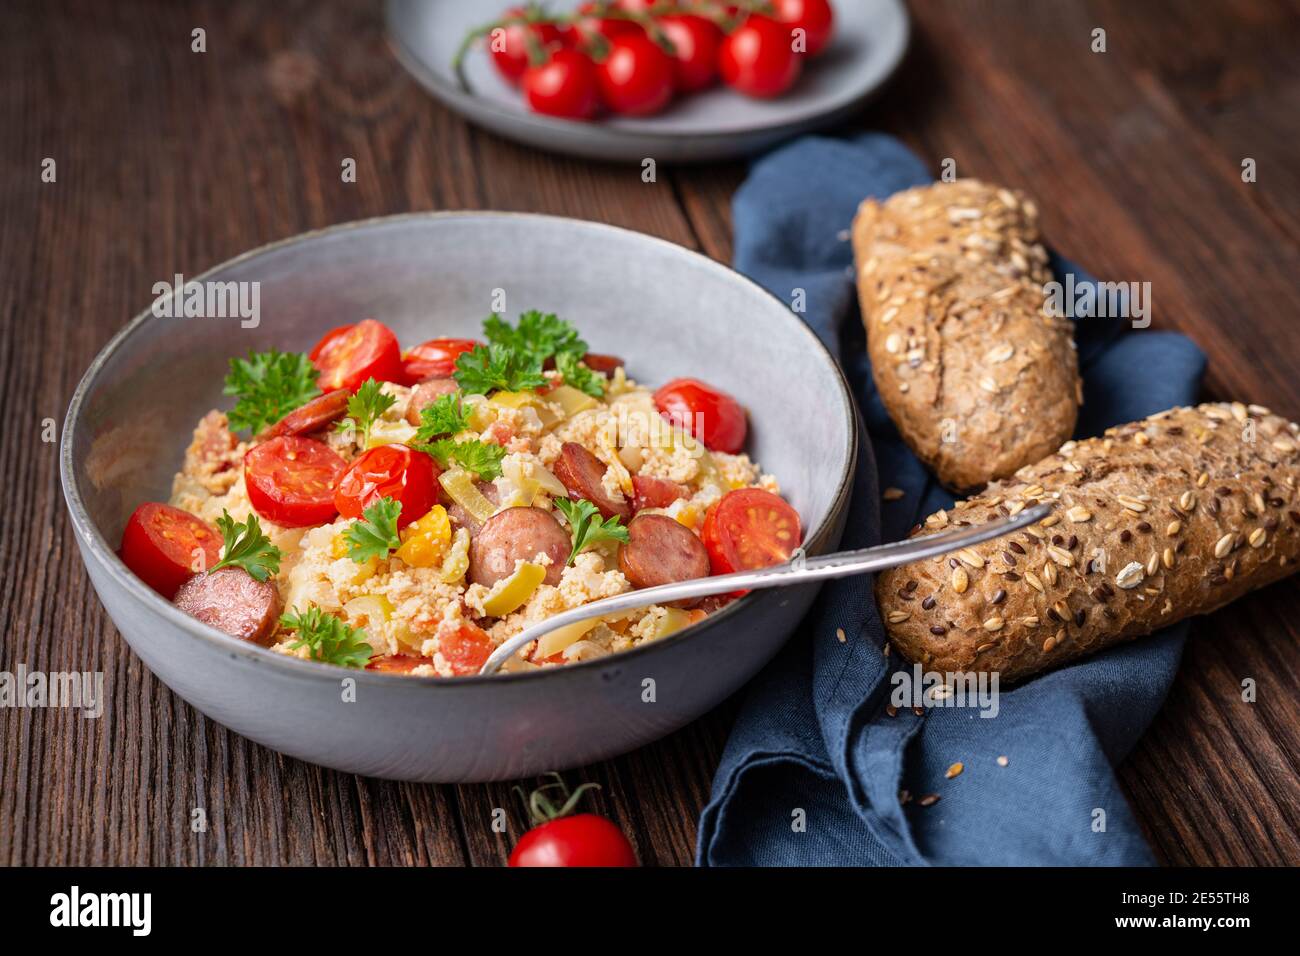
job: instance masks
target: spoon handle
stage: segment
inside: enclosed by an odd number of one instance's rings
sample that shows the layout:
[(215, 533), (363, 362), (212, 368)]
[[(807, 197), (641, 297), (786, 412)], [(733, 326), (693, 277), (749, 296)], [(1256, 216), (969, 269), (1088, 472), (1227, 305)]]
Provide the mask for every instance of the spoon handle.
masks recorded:
[(485, 675), (494, 673), (522, 647), (555, 629), (593, 618), (653, 605), (737, 591), (789, 586), (877, 571), (944, 554), (999, 537), (1040, 520), (1050, 514), (1051, 506), (1041, 504), (1026, 509), (1011, 517), (869, 548), (809, 558), (798, 556), (787, 563), (762, 569), (696, 579), (632, 591), (586, 604), (557, 614), (529, 626), (497, 647), (478, 673)]

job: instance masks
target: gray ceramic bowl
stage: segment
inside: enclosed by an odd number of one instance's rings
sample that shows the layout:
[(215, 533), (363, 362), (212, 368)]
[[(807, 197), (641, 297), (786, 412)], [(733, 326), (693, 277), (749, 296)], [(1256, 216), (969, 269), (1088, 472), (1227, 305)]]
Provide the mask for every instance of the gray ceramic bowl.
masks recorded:
[[(677, 100), (661, 114), (647, 118), (608, 116), (594, 122), (577, 122), (534, 114), (527, 109), (519, 92), (498, 74), (481, 42), (464, 61), (468, 91), (458, 83), (451, 63), (465, 33), (492, 20), (513, 3), (499, 0), (387, 0), (386, 11), (389, 38), (400, 61), (421, 85), (450, 108), (492, 132), (538, 148), (601, 160), (679, 162), (713, 161), (756, 153), (799, 134), (833, 125), (858, 109), (881, 88), (901, 62), (909, 41), (909, 14), (902, 0), (834, 0), (836, 23), (832, 39), (788, 93), (771, 100), (754, 100), (720, 87)], [(578, 0), (559, 0), (551, 5), (556, 10), (573, 10)]]
[[(243, 329), (238, 319), (136, 317), (97, 356), (71, 400), (61, 447), (61, 483), (91, 583), (121, 633), (158, 678), (211, 718), (275, 750), (341, 770), (398, 779), (464, 782), (511, 778), (580, 765), (633, 749), (684, 725), (734, 692), (776, 652), (815, 596), (810, 588), (752, 594), (693, 628), (631, 652), (557, 669), (487, 678), (432, 679), (343, 670), (287, 657), (238, 641), (181, 613), (131, 574), (114, 553), (126, 520), (140, 502), (166, 499), (194, 423), (210, 407), (229, 407), (220, 390), (229, 357), (252, 348), (309, 349), (325, 329), (373, 315), (390, 325), (406, 345), (439, 335), (476, 335), (498, 289), (505, 291), (508, 316), (536, 306), (576, 322), (594, 350), (622, 355), (635, 378), (653, 384), (677, 375), (698, 375), (737, 395), (752, 414), (750, 452), (777, 477), (804, 521), (809, 553), (834, 549), (840, 537), (858, 436), (850, 396), (836, 364), (808, 329), (778, 300), (723, 265), (667, 242), (602, 224), (519, 214), (449, 213), (402, 216), (339, 226), (267, 246), (220, 265), (197, 280), (260, 282), (261, 322)], [(344, 679), (354, 681), (355, 701), (344, 702)]]

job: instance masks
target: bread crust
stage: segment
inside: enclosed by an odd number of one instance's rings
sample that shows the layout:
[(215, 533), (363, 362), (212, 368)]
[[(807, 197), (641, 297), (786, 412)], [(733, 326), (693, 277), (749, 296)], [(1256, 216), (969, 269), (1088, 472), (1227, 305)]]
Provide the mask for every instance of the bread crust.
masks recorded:
[(883, 202), (868, 199), (859, 208), (852, 229), (860, 302), (875, 383), (885, 405), (905, 441), (949, 489), (973, 491), (1049, 454), (1073, 433), (1082, 394), (1070, 320), (1044, 313), (1044, 285), (1052, 279), (1046, 251), (1039, 242), (1036, 205), (1021, 193), (969, 179), (900, 191)]
[(1300, 427), (1260, 407), (1221, 403), (1174, 409), (1112, 429), (1099, 438), (1065, 443), (1059, 451), (947, 511), (933, 514), (913, 534), (934, 532), (953, 525), (979, 524), (1039, 502), (1053, 505), (1053, 514), (1033, 526), (962, 552), (893, 569), (877, 577), (876, 595), (890, 640), (905, 658), (937, 671), (997, 671), (1001, 680), (1014, 681), (1212, 610), (1296, 571), (1300, 553)]

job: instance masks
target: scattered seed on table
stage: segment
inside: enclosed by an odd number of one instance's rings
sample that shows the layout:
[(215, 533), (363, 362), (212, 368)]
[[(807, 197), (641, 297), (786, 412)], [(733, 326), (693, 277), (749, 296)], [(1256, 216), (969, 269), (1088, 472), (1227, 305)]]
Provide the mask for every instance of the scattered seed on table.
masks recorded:
[(964, 764), (961, 762), (954, 762), (947, 770), (945, 775), (947, 779), (951, 779), (961, 774), (964, 769)]
[(940, 795), (931, 793), (921, 797), (918, 801), (919, 806), (924, 807), (929, 807), (940, 801)]
[(896, 487), (888, 487), (883, 492), (882, 496), (885, 501), (890, 502), (899, 500), (905, 497), (905, 491)]
[(1002, 767), (1008, 766), (1009, 762), (1008, 757), (1004, 755), (999, 755), (996, 759), (997, 764)]
[(836, 631), (836, 635), (839, 642), (844, 643), (846, 642), (846, 635), (843, 629), (837, 627)]

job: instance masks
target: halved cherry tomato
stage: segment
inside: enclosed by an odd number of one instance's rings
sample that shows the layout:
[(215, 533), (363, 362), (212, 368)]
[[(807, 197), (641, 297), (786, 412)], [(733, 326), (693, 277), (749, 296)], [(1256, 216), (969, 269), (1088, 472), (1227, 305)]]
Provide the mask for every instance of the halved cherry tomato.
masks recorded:
[(608, 54), (598, 66), (597, 74), (601, 98), (612, 111), (625, 115), (644, 116), (659, 112), (671, 101), (673, 94), (673, 62), (660, 46), (644, 34), (625, 34), (611, 41)]
[(721, 49), (718, 65), (724, 82), (741, 93), (758, 98), (771, 98), (782, 94), (794, 84), (802, 69), (803, 57), (792, 49), (791, 26), (760, 15), (751, 15), (741, 26), (726, 37)]
[(433, 378), (449, 378), (453, 375), (459, 355), (470, 351), (482, 344), (474, 340), (455, 338), (436, 338), (409, 349), (402, 357), (403, 383), (412, 386)]
[(675, 89), (680, 93), (691, 93), (707, 89), (718, 81), (718, 57), (725, 35), (715, 22), (705, 17), (693, 14), (675, 14), (657, 19), (658, 25), (672, 43), (674, 50), (672, 59)]
[(803, 540), (798, 513), (779, 496), (761, 489), (747, 488), (728, 492), (707, 511), (700, 535), (709, 554), (713, 574), (726, 574), (736, 571), (760, 569), (787, 561)]
[(223, 539), (216, 529), (203, 520), (180, 509), (161, 503), (147, 503), (139, 506), (129, 519), (124, 530), (119, 553), (125, 564), (150, 587), (170, 600), (182, 584), (196, 573), (198, 551), (203, 552), (202, 570), (218, 561)]
[(488, 634), (472, 622), (463, 621), (458, 624), (439, 628), (439, 651), (457, 676), (465, 676), (477, 673), (494, 650), (494, 646)]
[(244, 473), (249, 501), (259, 517), (285, 527), (301, 527), (321, 524), (332, 520), (336, 512), (333, 499), (335, 485), (347, 467), (346, 462), (324, 443), (313, 439), (287, 435), (273, 438), (252, 448), (244, 458)]
[(437, 479), (442, 471), (430, 456), (401, 444), (389, 444), (370, 449), (357, 458), (338, 481), (332, 502), (342, 516), (355, 519), (363, 517), (364, 509), (385, 496), (399, 502), (402, 506), (397, 525), (399, 529), (424, 516), (437, 501), (438, 488)]
[(320, 430), (346, 413), (348, 401), (351, 393), (346, 389), (338, 389), (316, 397), (288, 414), (278, 422), (269, 427), (256, 437), (260, 442), (282, 435), (294, 435), (309, 434)]
[(651, 476), (633, 475), (632, 479), (633, 491), (633, 509), (637, 511), (646, 508), (666, 508), (679, 499), (687, 495), (688, 491), (684, 486), (667, 479)]
[[(553, 23), (536, 22), (532, 23), (514, 23), (494, 29), (487, 37), (487, 45), (496, 69), (511, 83), (518, 83), (530, 65), (530, 48), (533, 41), (545, 52), (565, 42), (568, 31)], [(521, 7), (512, 7), (505, 12), (502, 19), (528, 19), (529, 11)]]
[(600, 103), (597, 87), (597, 73), (595, 65), (587, 54), (578, 50), (562, 49), (551, 53), (544, 64), (529, 67), (523, 75), (522, 82), (525, 99), (530, 109), (536, 113), (569, 119), (584, 120), (594, 116)]
[(370, 377), (380, 381), (403, 382), (402, 358), (396, 336), (383, 324), (373, 319), (366, 319), (353, 325), (339, 327), (328, 332), (309, 353), (309, 358), (320, 372), (317, 384), (324, 392), (345, 388), (354, 392)]
[(834, 12), (828, 0), (772, 0), (776, 19), (794, 29), (803, 29), (804, 35), (805, 53), (809, 56), (816, 56), (829, 42), (833, 29)]
[(709, 449), (733, 454), (740, 452), (748, 432), (744, 408), (731, 396), (697, 379), (683, 378), (670, 381), (655, 392), (653, 397), (656, 407), (664, 418), (698, 438)]
[(431, 659), (408, 655), (381, 655), (371, 657), (365, 669), (378, 672), (407, 674), (419, 666), (432, 663)]

